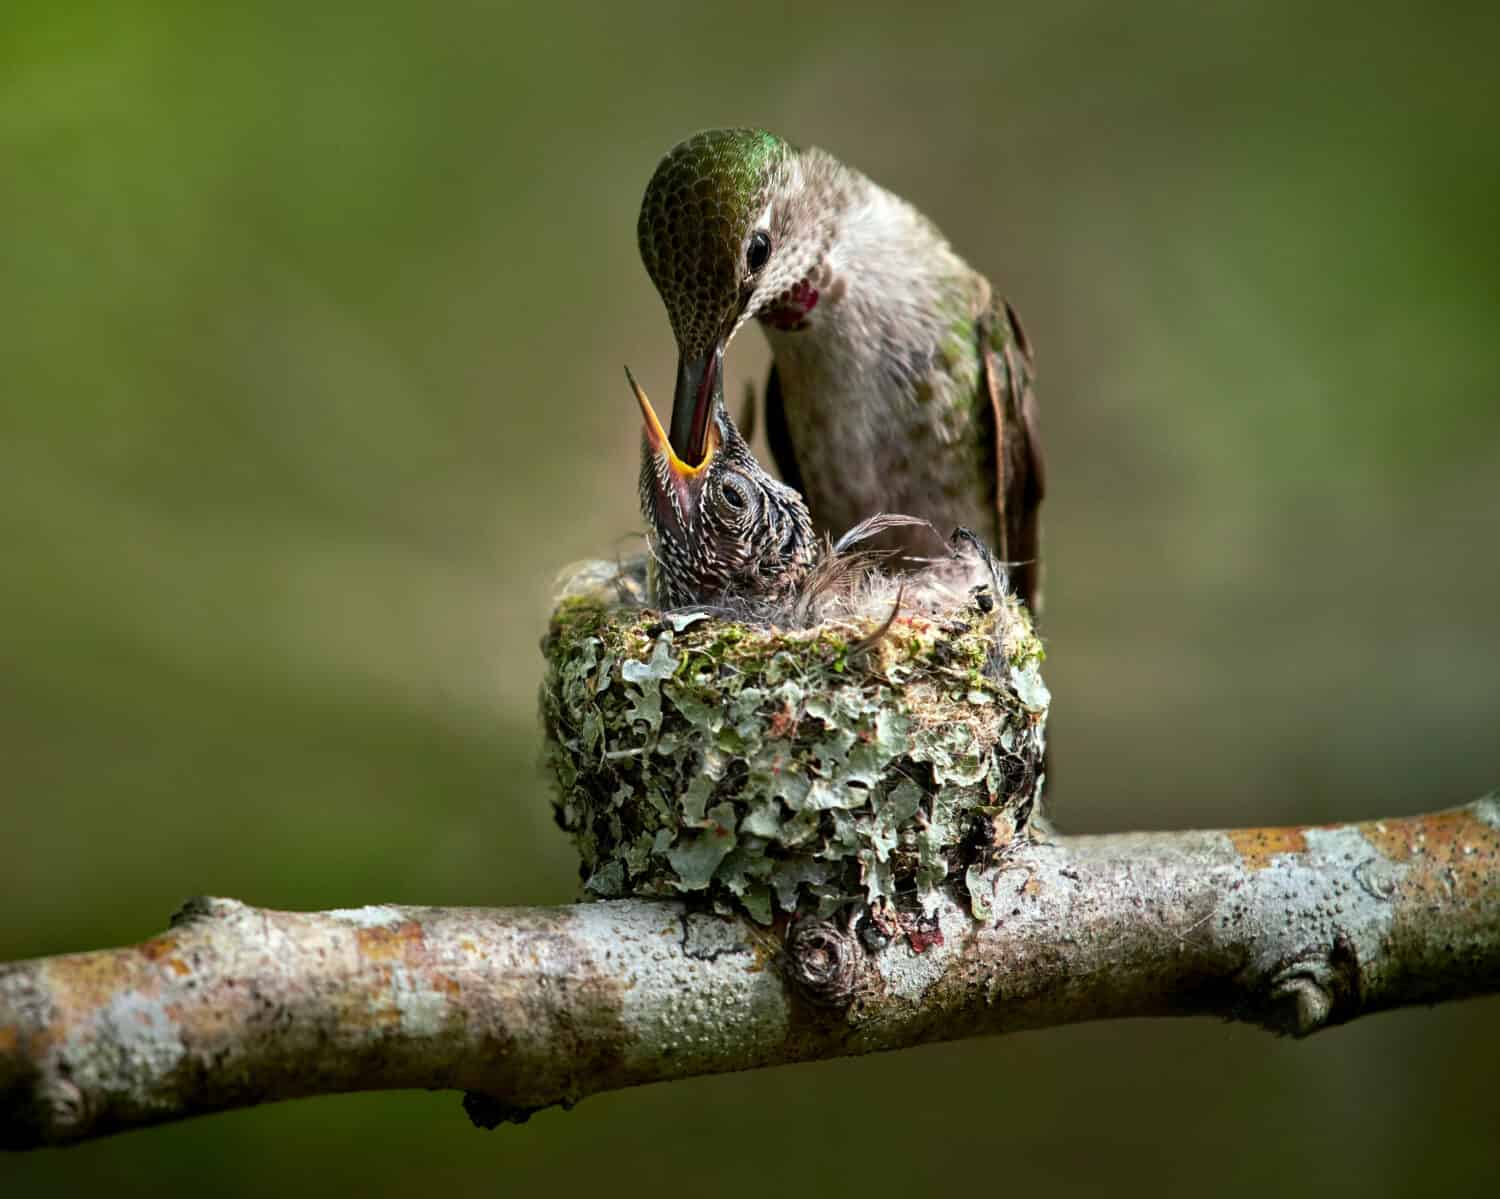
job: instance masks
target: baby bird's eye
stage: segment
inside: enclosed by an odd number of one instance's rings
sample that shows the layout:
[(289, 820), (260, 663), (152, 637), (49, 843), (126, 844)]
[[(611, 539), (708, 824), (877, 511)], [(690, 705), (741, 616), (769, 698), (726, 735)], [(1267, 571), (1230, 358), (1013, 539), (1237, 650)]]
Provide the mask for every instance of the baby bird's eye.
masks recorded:
[(725, 503), (732, 509), (736, 511), (743, 511), (748, 505), (748, 500), (739, 484), (726, 480), (721, 487), (721, 495)]

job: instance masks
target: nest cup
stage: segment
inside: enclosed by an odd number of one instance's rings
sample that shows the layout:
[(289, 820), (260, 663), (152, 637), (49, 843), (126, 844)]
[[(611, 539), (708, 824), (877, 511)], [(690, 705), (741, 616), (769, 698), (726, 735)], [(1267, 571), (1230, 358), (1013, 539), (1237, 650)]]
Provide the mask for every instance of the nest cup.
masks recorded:
[(883, 620), (843, 619), (795, 631), (688, 610), (663, 612), (645, 606), (643, 565), (587, 562), (565, 571), (543, 649), (548, 661), (540, 701), (558, 822), (576, 841), (585, 893), (594, 898), (701, 895), (721, 911), (742, 911), (764, 924), (780, 913), (824, 916), (856, 904), (913, 911), (940, 888), (992, 863), (1027, 833), (1041, 796), (1048, 693), (1038, 669), (1044, 653), (1023, 606), (1013, 597), (977, 592), (935, 610), (901, 612), (882, 636), (872, 638)]

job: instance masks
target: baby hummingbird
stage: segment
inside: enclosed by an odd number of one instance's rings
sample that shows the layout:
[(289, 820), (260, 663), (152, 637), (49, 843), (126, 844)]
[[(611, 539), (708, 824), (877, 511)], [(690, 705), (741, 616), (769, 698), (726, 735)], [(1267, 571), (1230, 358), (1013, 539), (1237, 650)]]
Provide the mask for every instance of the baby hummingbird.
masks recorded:
[(626, 374), (638, 402), (644, 423), (639, 491), (652, 554), (651, 591), (653, 601), (667, 608), (724, 601), (775, 601), (792, 593), (812, 563), (817, 545), (805, 503), (795, 491), (774, 479), (762, 468), (722, 404), (714, 405), (695, 466), (680, 458), (646, 396), (627, 368)]

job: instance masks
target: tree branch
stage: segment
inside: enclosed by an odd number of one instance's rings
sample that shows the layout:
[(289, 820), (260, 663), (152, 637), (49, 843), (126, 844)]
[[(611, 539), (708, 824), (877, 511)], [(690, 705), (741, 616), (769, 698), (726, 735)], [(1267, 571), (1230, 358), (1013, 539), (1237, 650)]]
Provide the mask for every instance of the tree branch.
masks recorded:
[(1416, 818), (1343, 826), (1077, 837), (1017, 847), (998, 866), (969, 874), (970, 896), (944, 892), (934, 917), (863, 923), (854, 930), (813, 920), (770, 929), (669, 901), (625, 900), (559, 908), (467, 909), (377, 907), (309, 914), (268, 911), (217, 898), (191, 902), (165, 934), (133, 947), (0, 966), (0, 1144), (12, 1149), (65, 1143), (209, 1112), (308, 1095), (383, 1088), (464, 1088), (476, 1124), (522, 1119), (538, 1108), (636, 1084), (1088, 1020), (1128, 1016), (1215, 1015), (1301, 1036), (1379, 1010), (1500, 991), (1500, 803), (1494, 798)]

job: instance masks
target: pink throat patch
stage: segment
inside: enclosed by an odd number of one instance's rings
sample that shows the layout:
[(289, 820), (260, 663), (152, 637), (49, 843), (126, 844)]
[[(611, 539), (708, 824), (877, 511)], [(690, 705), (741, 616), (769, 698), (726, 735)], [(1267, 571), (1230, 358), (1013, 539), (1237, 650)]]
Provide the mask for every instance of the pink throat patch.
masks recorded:
[(799, 330), (806, 327), (806, 317), (818, 303), (820, 292), (804, 279), (777, 296), (765, 310), (758, 314), (758, 319), (763, 323), (784, 331)]

